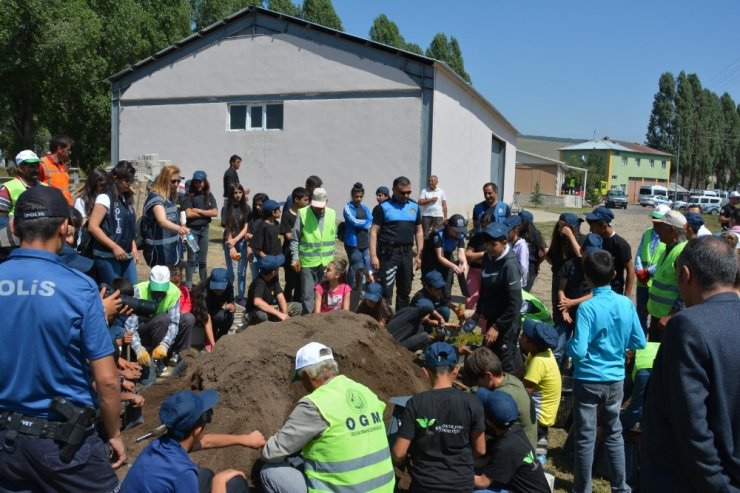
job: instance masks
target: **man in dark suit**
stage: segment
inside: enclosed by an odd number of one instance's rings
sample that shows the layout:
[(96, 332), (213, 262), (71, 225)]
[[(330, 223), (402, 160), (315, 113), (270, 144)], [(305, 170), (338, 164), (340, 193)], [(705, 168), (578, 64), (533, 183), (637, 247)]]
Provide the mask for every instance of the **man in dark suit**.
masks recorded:
[(687, 308), (674, 316), (667, 325), (661, 347), (655, 360), (646, 395), (646, 402), (642, 425), (643, 439), (640, 491), (703, 492), (740, 492), (740, 378), (740, 359), (737, 354), (740, 343), (740, 299), (733, 288), (738, 268), (737, 255), (728, 243), (717, 237), (706, 236), (690, 241), (677, 260), (679, 290)]

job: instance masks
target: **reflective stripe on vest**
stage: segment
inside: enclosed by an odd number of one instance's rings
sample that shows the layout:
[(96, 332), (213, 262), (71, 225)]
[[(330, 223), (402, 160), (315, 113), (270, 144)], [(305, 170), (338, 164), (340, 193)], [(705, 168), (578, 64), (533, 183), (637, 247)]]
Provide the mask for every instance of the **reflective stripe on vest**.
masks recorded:
[[(653, 230), (653, 228), (649, 228), (643, 233), (642, 240), (642, 247), (640, 252), (640, 256), (642, 260), (643, 269), (647, 269), (658, 261), (664, 253), (666, 246), (664, 243), (659, 241), (657, 247), (654, 252), (650, 253), (650, 248)], [(647, 284), (644, 285), (638, 281), (638, 285), (645, 287), (645, 286), (649, 287), (652, 283), (652, 279), (650, 279)]]
[(13, 216), (16, 203), (17, 203), (18, 198), (27, 188), (23, 182), (19, 178), (15, 178), (5, 183), (5, 187), (8, 191), (10, 196), (11, 206), (9, 212), (9, 216)]
[(326, 266), (331, 262), (333, 258), (336, 239), (336, 214), (334, 210), (329, 208), (325, 208), (323, 218), (323, 227), (321, 231), (319, 229), (319, 222), (310, 207), (304, 207), (297, 212), (301, 220), (301, 237), (299, 243), (299, 258), (302, 267), (316, 267), (321, 265)]
[[(155, 315), (157, 315), (168, 312), (179, 300), (181, 295), (181, 291), (177, 286), (170, 282), (165, 296), (159, 303)], [(149, 289), (149, 281), (145, 281), (136, 285), (135, 287), (139, 295), (139, 299), (146, 300), (153, 300), (153, 297)]]
[(633, 366), (632, 377), (633, 381), (638, 371), (646, 369), (652, 369), (654, 361), (661, 343), (653, 342), (647, 342), (645, 349), (638, 349), (635, 354), (634, 367)]
[(382, 419), (385, 404), (368, 388), (340, 374), (307, 396), (328, 424), (328, 428), (318, 437), (307, 444), (303, 449), (305, 464), (305, 473), (309, 492), (362, 493), (366, 492), (391, 493), (394, 489), (395, 477), (385, 427)]
[(44, 167), (45, 176), (47, 184), (61, 190), (70, 205), (74, 204), (69, 190), (70, 182), (66, 166), (62, 162), (61, 166), (56, 165), (52, 160), (50, 156), (46, 156), (39, 161), (39, 164)]
[(649, 297), (647, 305), (649, 314), (655, 317), (662, 317), (668, 315), (672, 309), (679, 296), (677, 277), (675, 266), (675, 262), (688, 242), (684, 241), (676, 245), (669, 251), (664, 253), (662, 258), (657, 262), (658, 266), (649, 289)]

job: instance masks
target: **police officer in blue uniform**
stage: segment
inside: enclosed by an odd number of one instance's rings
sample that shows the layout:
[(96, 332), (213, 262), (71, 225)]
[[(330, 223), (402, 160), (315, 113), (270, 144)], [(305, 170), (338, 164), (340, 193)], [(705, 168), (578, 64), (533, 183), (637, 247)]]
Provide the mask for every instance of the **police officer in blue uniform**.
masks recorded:
[[(102, 303), (95, 283), (85, 275), (64, 265), (57, 254), (65, 241), (70, 206), (60, 191), (52, 187), (37, 187), (28, 190), (19, 197), (11, 227), (22, 243), (0, 267), (0, 312), (5, 320), (0, 325), (0, 340), (5, 341), (6, 347), (0, 354), (0, 491), (104, 492), (117, 490), (119, 484), (114, 469), (125, 461), (126, 455), (119, 429), (120, 394), (118, 378)], [(97, 408), (107, 443), (96, 432)]]
[[(393, 294), (393, 285), (396, 284), (396, 311), (409, 305), (409, 298), (414, 269), (420, 269), (423, 246), (423, 234), (420, 210), (418, 204), (410, 198), (412, 192), (410, 180), (402, 175), (393, 181), (393, 194), (391, 198), (379, 204), (373, 211), (373, 224), (370, 230), (370, 252), (372, 268), (378, 272), (378, 281), (383, 287), (384, 297), (389, 304)], [(415, 256), (413, 250), (414, 241), (418, 250)]]

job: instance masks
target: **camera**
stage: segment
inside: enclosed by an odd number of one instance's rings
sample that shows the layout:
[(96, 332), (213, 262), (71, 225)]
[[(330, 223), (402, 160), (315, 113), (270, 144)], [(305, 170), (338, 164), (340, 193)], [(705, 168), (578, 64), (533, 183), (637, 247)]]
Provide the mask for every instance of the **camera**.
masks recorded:
[[(119, 298), (124, 305), (132, 309), (136, 315), (149, 318), (155, 315), (159, 303), (157, 301), (138, 299), (131, 296), (119, 294)], [(104, 297), (110, 296), (115, 290), (105, 283), (100, 286), (105, 289), (104, 293)]]

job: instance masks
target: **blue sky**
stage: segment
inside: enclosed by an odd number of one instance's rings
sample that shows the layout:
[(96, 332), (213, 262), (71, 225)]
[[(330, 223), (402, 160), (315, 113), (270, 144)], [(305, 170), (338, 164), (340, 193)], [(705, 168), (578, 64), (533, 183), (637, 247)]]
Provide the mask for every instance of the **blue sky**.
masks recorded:
[(521, 133), (558, 137), (587, 138), (608, 136), (643, 143), (659, 77), (664, 71), (696, 73), (704, 86), (717, 93), (729, 92), (736, 103), (740, 103), (740, 1), (734, 0), (700, 2), (680, 0), (573, 1), (475, 0), (466, 1), (416, 0), (332, 0), (347, 33), (367, 38), (374, 17), (383, 12), (397, 24), (406, 40), (426, 47), (437, 32), (457, 37), (462, 49), (466, 70), (471, 76), (474, 87), (498, 108)]

